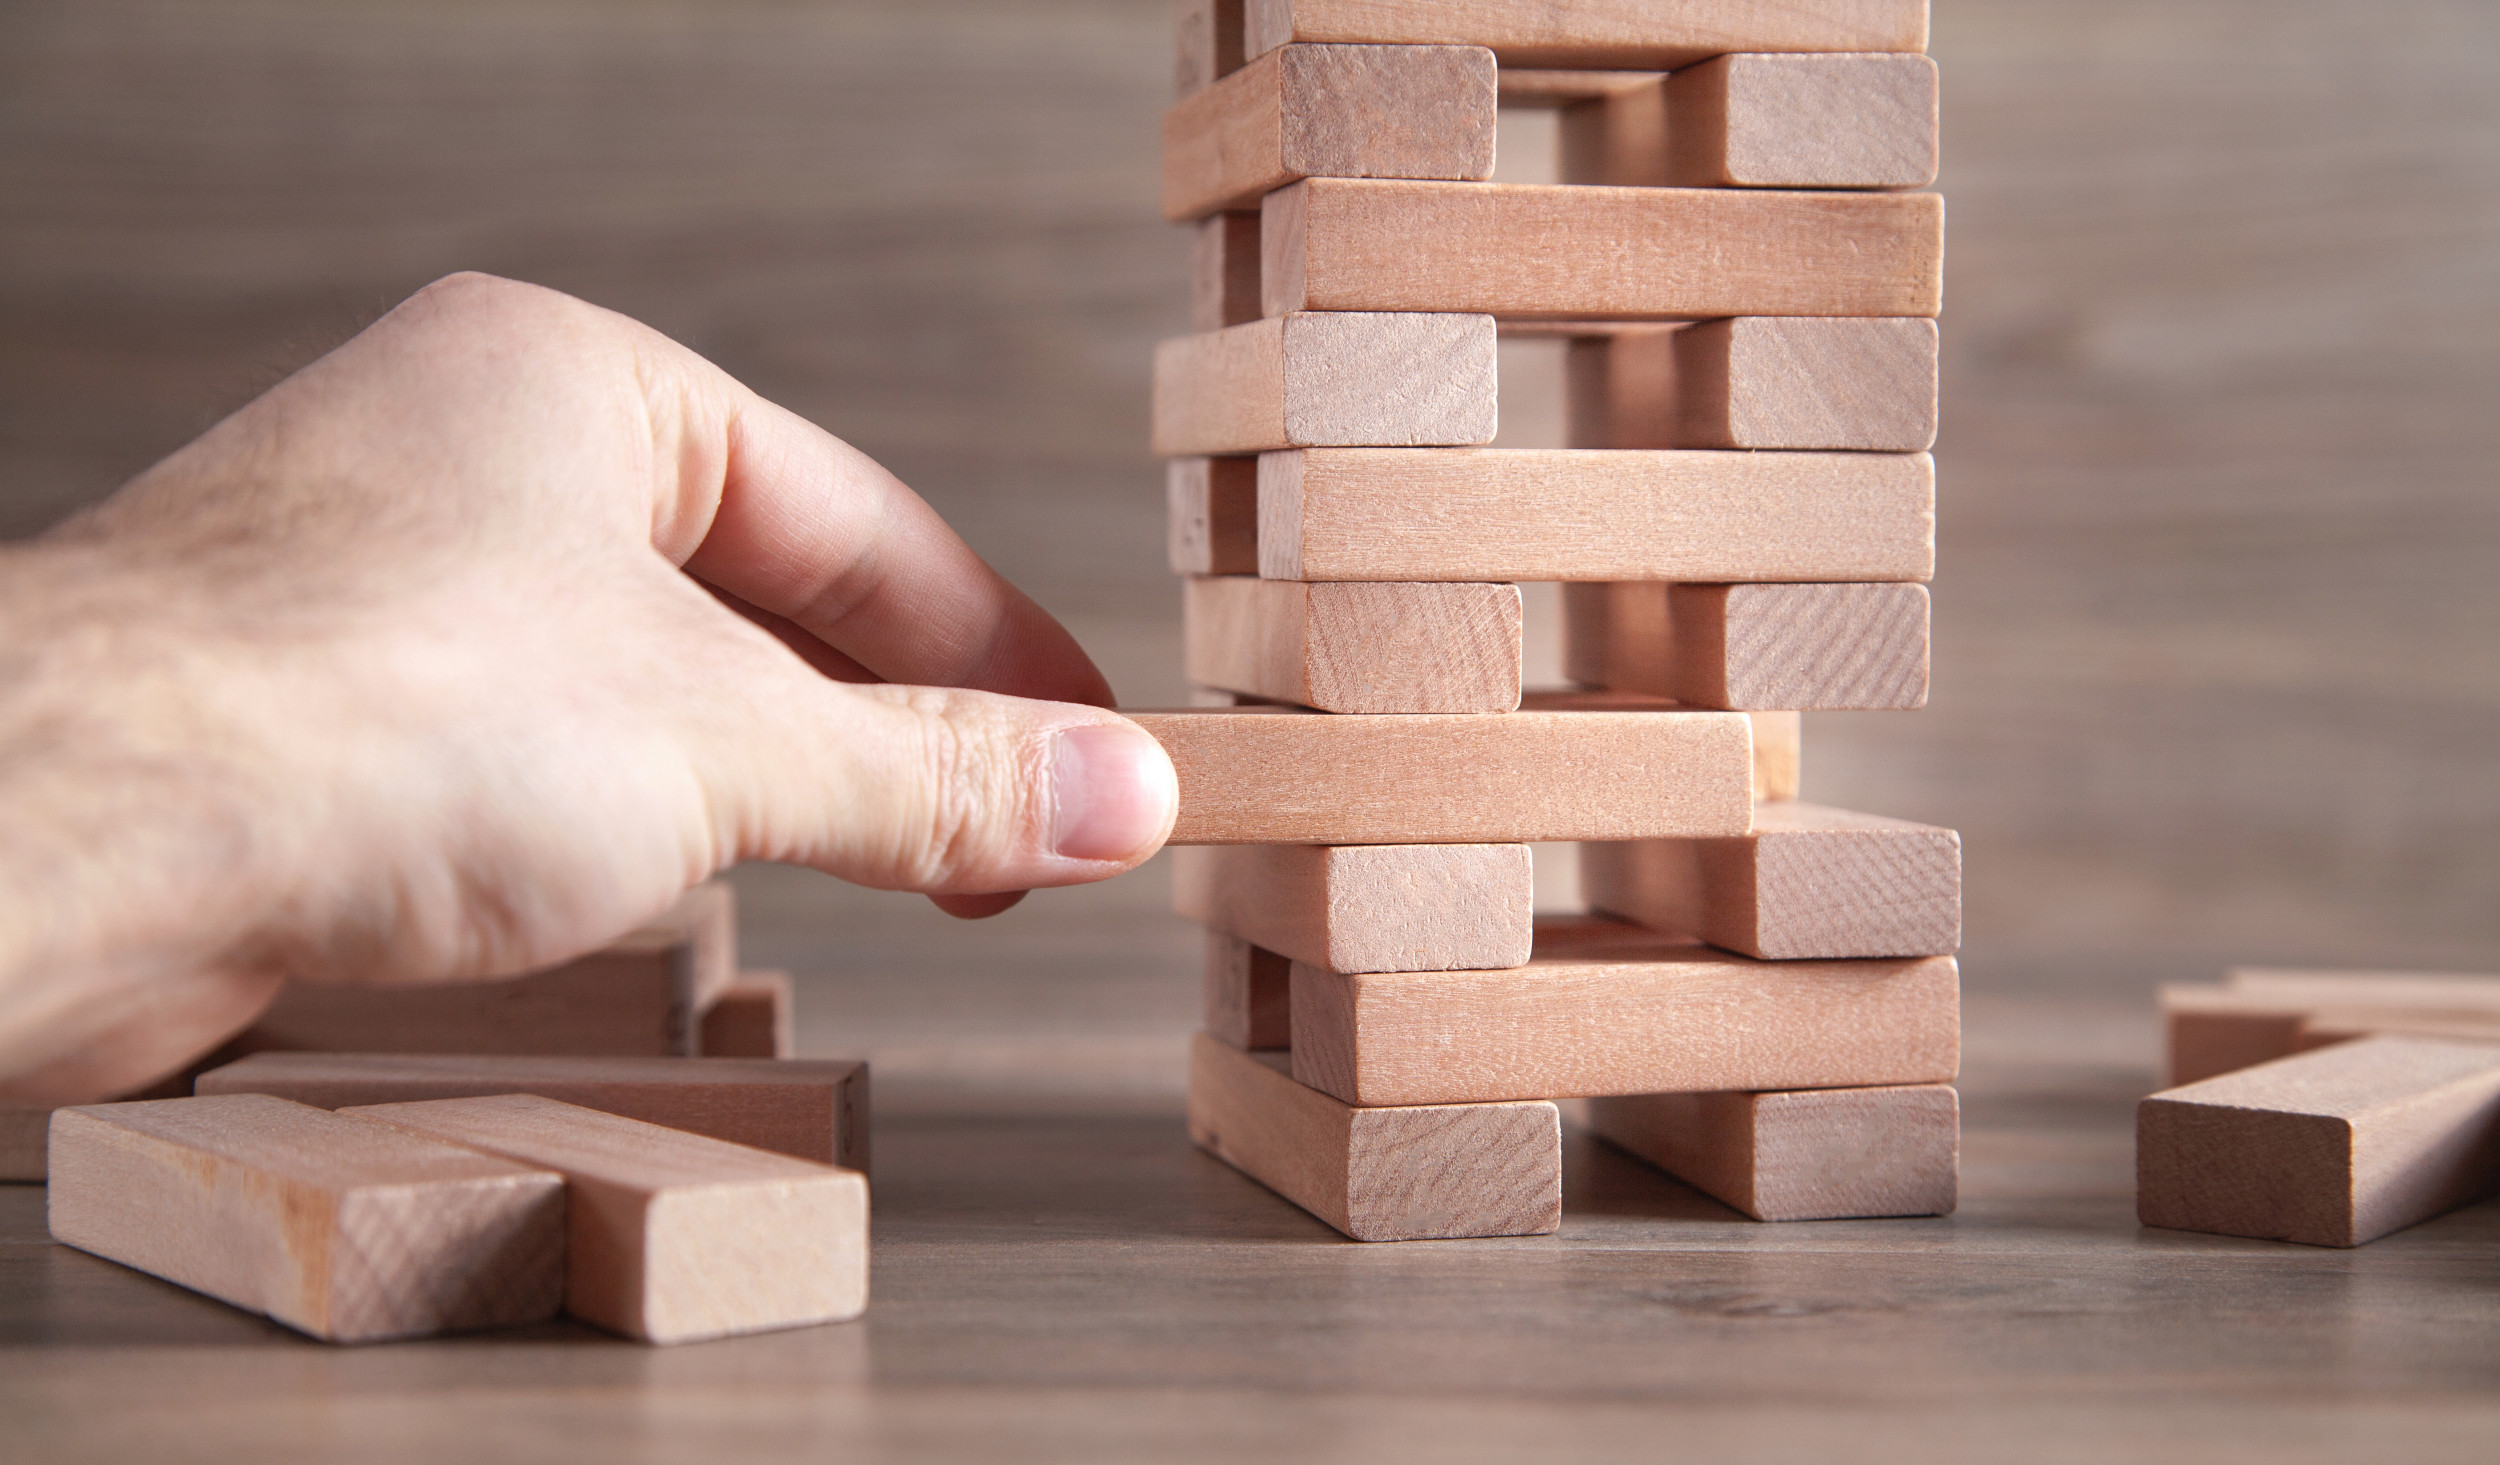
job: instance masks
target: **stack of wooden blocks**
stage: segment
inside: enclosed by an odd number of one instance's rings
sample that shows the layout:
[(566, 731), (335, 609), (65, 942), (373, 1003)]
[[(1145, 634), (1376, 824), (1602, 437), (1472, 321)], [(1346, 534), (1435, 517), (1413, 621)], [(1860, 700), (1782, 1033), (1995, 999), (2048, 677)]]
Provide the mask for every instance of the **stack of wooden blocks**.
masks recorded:
[[(1357, 1239), (1544, 1233), (1560, 1224), (1560, 1098), (1584, 1098), (1598, 1133), (1761, 1220), (1938, 1214), (1956, 1203), (1960, 849), (1954, 832), (1796, 802), (1801, 711), (1919, 707), (1926, 701), (1942, 209), (1933, 182), (1938, 98), (1922, 0), (1762, 5), (1733, 0), (1204, 0), (1181, 11), (1179, 90), (1164, 129), (1164, 209), (1195, 229), (1195, 334), (1158, 348), (1152, 433), (1169, 466), (1170, 557), (1186, 583), (1186, 671), (1206, 706), (1137, 715), (1172, 751), (1182, 786), (1174, 900), (1208, 932), (1207, 1027), (1192, 1049), (1189, 1120), (1196, 1142)], [(1497, 448), (1497, 341), (1505, 334), (1568, 338), (1571, 449)], [(1523, 693), (1523, 581), (1565, 582), (1570, 690)], [(1502, 108), (1560, 110), (1561, 184), (1490, 183)], [(1534, 921), (1531, 843), (1579, 842), (1589, 917)]]

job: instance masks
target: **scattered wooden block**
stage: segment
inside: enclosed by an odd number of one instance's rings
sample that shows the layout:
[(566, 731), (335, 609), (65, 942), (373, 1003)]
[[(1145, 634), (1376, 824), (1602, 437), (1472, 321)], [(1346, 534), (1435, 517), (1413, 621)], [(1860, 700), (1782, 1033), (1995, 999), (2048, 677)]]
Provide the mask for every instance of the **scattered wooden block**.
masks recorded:
[(1260, 221), (1256, 210), (1218, 212), (1193, 226), (1191, 262), (1192, 330), (1205, 334), (1262, 318), (1260, 291)]
[(1651, 0), (1635, 5), (1618, 0), (1474, 0), (1456, 5), (1433, 0), (1246, 0), (1245, 53), (1252, 56), (1295, 41), (1424, 44), (1464, 41), (1491, 47), (1506, 67), (1671, 69), (1730, 52), (1924, 51), (1927, 38), (1927, 0), (1867, 0), (1863, 3), (1802, 5), (1768, 0)]
[(1201, 1033), (1192, 1044), (1188, 1110), (1191, 1139), (1207, 1151), (1356, 1240), (1375, 1241), (1541, 1234), (1559, 1229), (1561, 1164), (1559, 1111), (1549, 1102), (1355, 1109), (1298, 1084), (1284, 1072), (1284, 1055), (1238, 1052)]
[(795, 1056), (795, 1020), (792, 981), (787, 971), (749, 971), (741, 974), (701, 1016), (699, 1046), (702, 1057), (785, 1059)]
[(1187, 96), (1238, 70), (1243, 63), (1244, 21), (1242, 0), (1181, 0), (1175, 7), (1175, 97)]
[(1256, 459), (1248, 457), (1180, 457), (1167, 464), (1167, 550), (1172, 572), (1181, 576), (1250, 575), (1258, 573)]
[(1684, 326), (1638, 327), (1571, 339), (1567, 356), (1567, 404), (1571, 445), (1584, 448), (1926, 451), (1934, 441), (1937, 417), (1938, 336), (1935, 322), (1921, 318), (1797, 317), (1739, 317)]
[(1740, 837), (1591, 844), (1581, 850), (1582, 881), (1590, 908), (1658, 931), (1767, 959), (1839, 959), (1948, 955), (1960, 946), (1960, 841), (1956, 831), (1800, 803), (1759, 805), (1752, 834)]
[(1187, 847), (1173, 851), (1173, 908), (1180, 915), (1284, 957), (1339, 972), (1510, 968), (1526, 963), (1532, 947), (1533, 882), (1530, 849), (1524, 844), (1425, 844), (1334, 846), (1267, 844)]
[(1745, 582), (1925, 581), (1935, 566), (1933, 462), (1924, 454), (1673, 452), (1510, 449), (1315, 448), (1263, 454), (1257, 463), (1259, 573), (1271, 579), (1343, 581), (1616, 581)]
[(568, 1194), (564, 1307), (576, 1317), (647, 1342), (672, 1343), (850, 1319), (865, 1310), (867, 1288), (868, 1190), (863, 1175), (526, 1094), (365, 1106), (345, 1112), (403, 1130), (560, 1172)]
[(1604, 1097), (1587, 1104), (1593, 1132), (1759, 1221), (1779, 1221), (1945, 1215), (1958, 1203), (1959, 1096), (1946, 1084), (1755, 1093), (1721, 1092)]
[(2383, 1035), (2434, 1038), (2459, 1042), (2500, 1043), (2500, 1015), (2459, 1016), (2395, 1011), (2326, 1009), (2303, 1018), (2294, 1051), (2305, 1051), (2363, 1037)]
[(1793, 801), (1801, 796), (1802, 715), (1794, 711), (1751, 711), (1746, 714), (1753, 728), (1753, 793), (1758, 809), (1765, 803)]
[(2166, 1044), (2165, 1074), (2170, 1087), (2189, 1084), (2321, 1046), (2335, 1039), (2372, 1032), (2477, 1039), (2484, 1024), (2500, 1022), (2500, 978), (2445, 974), (2243, 970), (2232, 971), (2225, 986), (2175, 985), (2160, 989)]
[(1269, 316), (1299, 311), (1461, 311), (1531, 319), (1711, 319), (1728, 316), (1934, 316), (1940, 307), (1943, 213), (1938, 195), (1488, 184), (1311, 177), (1271, 193), (1262, 201), (1262, 302)]
[(1193, 578), (1184, 587), (1185, 672), (1192, 682), (1262, 698), (1343, 713), (1456, 713), (1513, 711), (1519, 706), (1524, 655), (1522, 597), (1515, 585), (1462, 583), (1308, 583), (1243, 577)]
[(1728, 1090), (1752, 1091), (1951, 1082), (1958, 1066), (1958, 972), (1952, 958), (1831, 962), (1762, 962), (1605, 921), (1539, 926), (1536, 955), (1524, 968), (1506, 972), (1337, 974), (1297, 962), (1291, 975), (1291, 1071), (1304, 1084), (1356, 1105), (1471, 1103), (1521, 1098)]
[(1155, 353), (1152, 421), (1153, 452), (1165, 455), (1243, 453), (1299, 446), (1466, 445), (1490, 442), (1497, 427), (1497, 334), (1489, 315), (1348, 312), (1291, 315), (1160, 342)]
[(2387, 971), (2235, 968), (2226, 973), (2226, 985), (2232, 990), (2294, 1000), (2315, 1007), (2398, 1007), (2447, 1012), (2500, 1012), (2500, 975)]
[(1567, 675), (1584, 684), (1665, 696), (1695, 708), (1850, 710), (1912, 709), (1926, 705), (1931, 620), (1928, 588), (1916, 583), (1680, 585), (1635, 582), (1581, 583), (1565, 586), (1565, 663)]
[(42, 1182), (46, 1175), (46, 1148), (51, 1106), (0, 1102), (0, 1183), (23, 1182)]
[(1475, 46), (1406, 46), (1293, 45), (1269, 52), (1169, 108), (1163, 122), (1162, 204), (1166, 219), (1182, 221), (1255, 205), (1264, 194), (1304, 177), (1477, 180), (1491, 177), (1495, 155), (1496, 67), (1492, 53)]
[(1628, 186), (1890, 189), (1926, 187), (1937, 172), (1938, 88), (1936, 65), (1922, 54), (1850, 54), (1729, 54), (1661, 76), (1643, 86), (1621, 86), (1566, 108), (1562, 121), (1561, 178), (1565, 183)]
[(358, 1342), (542, 1320), (558, 1309), (565, 1266), (563, 1185), (554, 1173), (262, 1095), (60, 1108), (51, 1118), (49, 1217), (53, 1239), (155, 1275), (332, 1342)]
[(2371, 1037), (2285, 1058), (2153, 1095), (2138, 1105), (2137, 1146), (2139, 1218), (2144, 1225), (2331, 1246), (2357, 1246), (2500, 1189), (2500, 1048), (2413, 1038)]
[(1203, 988), (1204, 1027), (1207, 1035), (1234, 1048), (1248, 1050), (1285, 1049), (1289, 1044), (1289, 959), (1219, 930), (1206, 931), (1206, 959)]

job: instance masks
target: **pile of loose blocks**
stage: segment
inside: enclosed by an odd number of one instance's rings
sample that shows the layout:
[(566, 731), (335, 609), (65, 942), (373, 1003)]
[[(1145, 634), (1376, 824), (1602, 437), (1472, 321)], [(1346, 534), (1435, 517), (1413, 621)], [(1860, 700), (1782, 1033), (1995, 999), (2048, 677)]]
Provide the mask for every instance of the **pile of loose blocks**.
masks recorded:
[(792, 1059), (791, 986), (783, 973), (737, 973), (732, 892), (717, 882), (694, 889), (661, 920), (591, 957), (510, 981), (447, 987), (288, 986), (252, 1027), (208, 1062), (150, 1097), (85, 1107), (0, 1109), (0, 1174), (48, 1182), (53, 1237), (331, 1341), (368, 1341), (543, 1321), (559, 1311), (636, 1339), (662, 1344), (850, 1318), (864, 1310), (867, 1284), (868, 1079), (864, 1063)]
[[(1933, 192), (1938, 95), (1922, 0), (1764, 5), (1738, 0), (1204, 0), (1181, 8), (1178, 100), (1164, 120), (1164, 210), (1195, 230), (1194, 333), (1157, 349), (1152, 431), (1167, 470), (1171, 562), (1185, 581), (1186, 671), (1202, 706), (1136, 715), (1171, 751), (1181, 780), (1174, 902), (1207, 931), (1206, 1028), (1192, 1047), (1188, 1116), (1196, 1143), (1358, 1240), (1548, 1233), (1561, 1219), (1561, 1099), (1580, 1099), (1600, 1135), (1760, 1220), (1944, 1214), (1956, 1204), (1960, 846), (1952, 831), (1796, 802), (1801, 711), (1919, 708), (1927, 693), (1942, 202)], [(1497, 447), (1497, 343), (1504, 335), (1566, 338), (1572, 448)], [(1502, 109), (1559, 110), (1561, 184), (1491, 183)], [(1523, 582), (1564, 582), (1568, 689), (1523, 693)], [(1531, 844), (1577, 843), (1589, 916), (1535, 920)]]

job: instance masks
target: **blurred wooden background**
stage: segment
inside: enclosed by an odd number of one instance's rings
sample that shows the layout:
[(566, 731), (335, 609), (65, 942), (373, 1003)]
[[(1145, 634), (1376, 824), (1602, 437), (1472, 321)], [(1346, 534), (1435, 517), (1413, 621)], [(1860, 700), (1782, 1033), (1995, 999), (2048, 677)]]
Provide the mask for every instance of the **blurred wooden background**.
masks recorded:
[[(2478, 0), (1937, 0), (1950, 223), (1935, 704), (1925, 714), (1810, 717), (1808, 795), (1958, 826), (1968, 841), (1970, 987), (2125, 989), (2246, 960), (2500, 967), (2500, 45), (2500, 8)], [(1149, 343), (1183, 328), (1181, 243), (1155, 221), (1155, 133), (1170, 74), (1162, 0), (10, 0), (0, 7), (0, 535), (29, 534), (103, 493), (438, 274), (471, 267), (546, 283), (645, 319), (888, 462), (1091, 645), (1132, 704), (1176, 699), (1176, 598), (1161, 571), (1159, 477), (1143, 451)], [(764, 882), (793, 914), (858, 906), (806, 883)]]

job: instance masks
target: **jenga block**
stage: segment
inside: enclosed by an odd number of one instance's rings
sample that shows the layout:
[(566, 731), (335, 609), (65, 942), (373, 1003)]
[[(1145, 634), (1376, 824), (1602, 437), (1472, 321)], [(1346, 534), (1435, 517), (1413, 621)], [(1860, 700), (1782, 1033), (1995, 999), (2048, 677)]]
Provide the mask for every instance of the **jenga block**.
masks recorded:
[(1946, 1084), (1755, 1093), (1710, 1092), (1597, 1098), (1587, 1106), (1593, 1132), (1761, 1222), (1941, 1215), (1954, 1211), (1958, 1197), (1959, 1096)]
[(2226, 984), (2232, 990), (2288, 999), (2316, 1007), (2401, 1007), (2439, 1011), (2500, 1013), (2500, 976), (2471, 974), (2385, 971), (2235, 968), (2226, 973)]
[(1175, 97), (1186, 97), (1237, 71), (1243, 63), (1244, 25), (1243, 0), (1180, 0), (1175, 6)]
[(1271, 190), (1305, 177), (1478, 180), (1490, 177), (1495, 155), (1496, 65), (1491, 53), (1479, 47), (1296, 45), (1272, 51), (1170, 107), (1163, 121), (1163, 211), (1176, 222), (1251, 206)]
[(1192, 330), (1203, 334), (1262, 318), (1260, 293), (1260, 220), (1256, 209), (1218, 213), (1193, 225), (1191, 263)]
[(1762, 804), (1797, 800), (1801, 792), (1802, 736), (1802, 715), (1794, 711), (1751, 711), (1746, 714), (1753, 728), (1753, 795), (1759, 808)]
[(2464, 975), (2240, 969), (2231, 972), (2226, 986), (2176, 985), (2162, 987), (2159, 998), (2164, 1015), (2167, 1083), (2174, 1088), (2294, 1054), (2346, 1037), (2374, 1033), (2474, 1038), (2484, 1023), (2500, 1023), (2500, 979)]
[(1590, 908), (1657, 930), (1765, 959), (1838, 959), (1946, 955), (1958, 950), (1961, 924), (1960, 840), (1956, 831), (1794, 802), (1760, 805), (1750, 835), (1730, 838), (1591, 844), (1581, 850), (1582, 881)]
[(1308, 583), (1241, 577), (1191, 579), (1185, 586), (1185, 670), (1192, 682), (1340, 713), (1453, 713), (1513, 711), (1519, 706), (1524, 655), (1522, 597), (1514, 585), (1459, 583)]
[(1180, 457), (1167, 464), (1167, 547), (1171, 570), (1177, 575), (1189, 576), (1257, 574), (1257, 532), (1256, 458), (1246, 457)]
[(699, 1044), (702, 1057), (785, 1059), (795, 1056), (795, 1020), (792, 981), (787, 971), (749, 971), (741, 974), (701, 1015)]
[(854, 1060), (813, 1060), (269, 1052), (202, 1073), (195, 1084), (199, 1094), (267, 1094), (326, 1109), (378, 1104), (527, 1093), (695, 1134), (866, 1172), (870, 1167), (870, 1102), (868, 1065)]
[(1352, 581), (1925, 581), (1935, 564), (1933, 462), (1922, 454), (1670, 452), (1509, 449), (1317, 448), (1261, 455), (1258, 467), (1260, 573), (1274, 579)]
[(1152, 450), (1163, 455), (1243, 453), (1298, 446), (1463, 445), (1489, 443), (1497, 427), (1497, 336), (1490, 316), (1453, 314), (1351, 312), (1292, 315), (1161, 342), (1155, 351)]
[(2500, 1043), (2500, 1015), (2456, 1015), (2363, 1009), (2325, 1009), (2302, 1018), (2295, 1043), (2295, 1051), (2305, 1051), (2363, 1037), (2383, 1035), (2434, 1038), (2459, 1042)]
[(0, 1102), (0, 1182), (42, 1182), (46, 1175), (46, 1147), (51, 1106)]
[(332, 1342), (358, 1342), (542, 1320), (558, 1309), (565, 1265), (563, 1185), (548, 1171), (262, 1095), (60, 1108), (51, 1118), (49, 1217), (53, 1239), (163, 1278)]
[(2137, 1120), (2138, 1207), (2144, 1225), (2331, 1246), (2356, 1246), (2500, 1189), (2500, 1047), (2374, 1036), (2290, 1057), (2152, 1095), (2139, 1105)]
[(1933, 183), (1937, 171), (1938, 91), (1936, 65), (1922, 54), (1731, 54), (1676, 71), (1643, 87), (1620, 87), (1564, 110), (1561, 178), (1565, 183), (1627, 186), (1829, 188), (1917, 188)]
[(1566, 585), (1565, 663), (1567, 675), (1584, 684), (1667, 696), (1687, 706), (1738, 709), (1873, 710), (1918, 708), (1925, 704), (1928, 690), (1930, 603), (1927, 586), (1910, 583), (1687, 585), (1617, 582)]
[(1525, 0), (1247, 0), (1245, 53), (1252, 56), (1291, 42), (1355, 42), (1381, 44), (1475, 43), (1491, 47), (1506, 67), (1671, 69), (1730, 52), (1924, 51), (1927, 39), (1927, 0), (1851, 0), (1838, 4), (1801, 4), (1779, 0)]
[(1192, 1044), (1188, 1108), (1190, 1136), (1202, 1148), (1356, 1240), (1379, 1241), (1549, 1233), (1559, 1226), (1561, 1165), (1559, 1111), (1549, 1102), (1355, 1109), (1305, 1087), (1285, 1074), (1283, 1054), (1241, 1053), (1200, 1033)]
[(1727, 316), (1934, 316), (1940, 307), (1944, 205), (1937, 195), (1482, 184), (1312, 177), (1267, 195), (1262, 204), (1262, 303), (1269, 316), (1298, 311), (1461, 311), (1515, 318), (1704, 320)]
[(1285, 1049), (1289, 1044), (1289, 959), (1217, 929), (1205, 932), (1206, 957), (1203, 987), (1204, 1026), (1209, 1037), (1243, 1050)]
[(1180, 803), (1173, 844), (1457, 844), (1738, 834), (1750, 828), (1751, 727), (1735, 714), (1679, 711), (1579, 712), (1349, 717), (1263, 706), (1129, 712), (1128, 716), (1160, 740), (1178, 771)]
[(2170, 985), (2159, 989), (2165, 1032), (2165, 1084), (2171, 1087), (2186, 1085), (2300, 1052), (2299, 1036), (2306, 1014), (2300, 1004), (2232, 992), (2220, 987)]
[(1937, 417), (1938, 337), (1935, 322), (1920, 318), (1753, 317), (1678, 326), (1643, 326), (1571, 339), (1566, 356), (1570, 444), (1583, 448), (1925, 451), (1934, 441)]
[(1410, 844), (1345, 846), (1245, 845), (1182, 848), (1173, 852), (1174, 911), (1200, 924), (1298, 961), (1339, 972), (1510, 968), (1528, 961), (1532, 943), (1533, 880), (1530, 851), (1525, 844)]
[(1363, 1105), (1469, 1103), (1521, 1098), (1726, 1090), (1752, 1091), (1950, 1082), (1959, 1063), (1958, 974), (1953, 958), (1832, 962), (1762, 962), (1602, 921), (1567, 927), (1540, 927), (1536, 956), (1523, 968), (1505, 972), (1334, 974), (1298, 962), (1292, 972), (1292, 1070), (1296, 1079), (1348, 1103)]
[(849, 1319), (865, 1310), (868, 1275), (868, 1188), (861, 1174), (526, 1094), (363, 1106), (345, 1113), (563, 1174), (568, 1195), (564, 1308), (575, 1317), (654, 1344), (680, 1342)]
[(1499, 73), (1498, 101), (1503, 110), (1566, 110), (1577, 104), (1620, 94), (1653, 88), (1666, 74), (1656, 70), (1546, 70), (1505, 66)]

